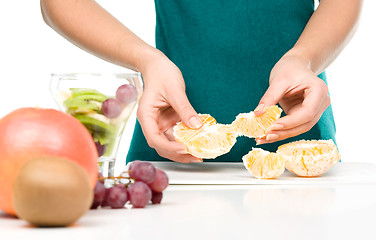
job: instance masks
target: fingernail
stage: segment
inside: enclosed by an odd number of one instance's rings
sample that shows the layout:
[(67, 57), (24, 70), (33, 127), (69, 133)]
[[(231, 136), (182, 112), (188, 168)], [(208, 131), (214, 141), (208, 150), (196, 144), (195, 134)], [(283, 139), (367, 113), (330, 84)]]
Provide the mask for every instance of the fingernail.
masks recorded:
[(279, 135), (275, 134), (269, 134), (266, 136), (266, 140), (269, 141), (277, 140), (279, 137)]
[(271, 126), (271, 130), (278, 130), (283, 129), (284, 126), (281, 124), (276, 123), (278, 124), (274, 124)]
[(261, 139), (257, 139), (256, 141), (256, 145), (261, 145), (265, 143), (265, 140)]
[(259, 111), (263, 110), (264, 106), (264, 104), (261, 104), (257, 106), (254, 111), (257, 112), (255, 111)]
[(202, 162), (204, 161), (201, 159), (195, 159), (190, 161), (193, 163), (197, 163)]
[(190, 125), (194, 128), (200, 128), (202, 124), (201, 120), (199, 118), (195, 117), (191, 117), (189, 121)]
[(183, 149), (184, 150), (180, 150), (176, 151), (176, 153), (181, 154), (187, 154), (188, 152), (187, 151)]

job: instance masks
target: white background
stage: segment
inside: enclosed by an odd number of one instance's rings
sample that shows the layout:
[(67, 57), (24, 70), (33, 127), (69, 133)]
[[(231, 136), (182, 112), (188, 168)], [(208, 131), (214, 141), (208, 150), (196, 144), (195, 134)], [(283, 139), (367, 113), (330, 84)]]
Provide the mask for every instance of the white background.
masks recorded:
[[(0, 118), (14, 109), (27, 106), (35, 106), (57, 108), (49, 92), (50, 73), (87, 72), (122, 72), (129, 71), (99, 59), (81, 50), (64, 39), (46, 25), (43, 20), (40, 11), (39, 1), (16, 0), (3, 2), (0, 11)], [(337, 140), (343, 161), (364, 162), (376, 162), (375, 151), (375, 139), (376, 133), (375, 122), (375, 82), (376, 78), (374, 72), (376, 63), (375, 59), (376, 47), (375, 25), (376, 21), (376, 1), (370, 0), (365, 0), (360, 26), (354, 38), (338, 58), (329, 68), (327, 73), (337, 128)], [(154, 45), (154, 35), (155, 17), (153, 0), (101, 0), (100, 2), (106, 9), (117, 17), (134, 32), (149, 44)], [(134, 114), (125, 131), (125, 136), (121, 143), (119, 158), (124, 161), (127, 151), (135, 118)]]

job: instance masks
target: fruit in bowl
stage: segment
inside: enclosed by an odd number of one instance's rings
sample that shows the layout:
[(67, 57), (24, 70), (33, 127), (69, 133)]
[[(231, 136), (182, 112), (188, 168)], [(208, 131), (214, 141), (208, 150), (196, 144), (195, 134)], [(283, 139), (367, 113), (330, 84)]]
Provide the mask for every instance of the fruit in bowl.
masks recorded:
[(97, 148), (99, 156), (111, 157), (116, 139), (124, 124), (128, 119), (130, 114), (137, 102), (137, 91), (136, 87), (130, 84), (122, 84), (114, 94), (116, 96), (107, 96), (95, 89), (85, 88), (71, 88), (67, 91), (61, 92), (65, 97), (63, 104), (65, 111), (73, 116), (81, 122), (88, 130), (92, 136)]
[(143, 91), (143, 83), (140, 73), (67, 73), (65, 74), (51, 74), (50, 89), (52, 95), (60, 110), (65, 112), (71, 115), (84, 125), (89, 132), (94, 142), (99, 156), (97, 160), (99, 167), (99, 172), (105, 176), (115, 176), (115, 168), (119, 144), (123, 134), (124, 129), (133, 110), (140, 99)]

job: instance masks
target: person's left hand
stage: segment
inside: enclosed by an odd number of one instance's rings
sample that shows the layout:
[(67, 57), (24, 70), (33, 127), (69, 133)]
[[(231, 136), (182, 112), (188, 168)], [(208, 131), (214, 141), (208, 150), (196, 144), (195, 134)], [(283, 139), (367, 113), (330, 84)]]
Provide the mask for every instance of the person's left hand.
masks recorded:
[(270, 106), (279, 103), (286, 115), (276, 121), (271, 130), (267, 133), (266, 137), (255, 140), (259, 144), (270, 143), (292, 137), (308, 131), (317, 123), (323, 113), (330, 104), (330, 99), (327, 86), (322, 79), (318, 78), (309, 68), (309, 62), (300, 57), (290, 54), (285, 54), (277, 63), (271, 71), (269, 82), (269, 87), (260, 101), (258, 106), (254, 111), (256, 115), (261, 115)]

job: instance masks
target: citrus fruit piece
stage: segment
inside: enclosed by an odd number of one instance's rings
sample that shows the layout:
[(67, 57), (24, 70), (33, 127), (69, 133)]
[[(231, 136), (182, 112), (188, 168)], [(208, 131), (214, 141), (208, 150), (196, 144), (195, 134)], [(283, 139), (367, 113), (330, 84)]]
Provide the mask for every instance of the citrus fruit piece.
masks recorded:
[(209, 126), (214, 125), (217, 123), (216, 121), (211, 115), (207, 114), (198, 114), (201, 120), (203, 125), (198, 129), (193, 129), (188, 127), (182, 122), (177, 123), (174, 127), (174, 136), (176, 141), (184, 143), (200, 132), (202, 132), (204, 127), (208, 127)]
[(249, 172), (254, 176), (259, 179), (270, 179), (279, 177), (284, 172), (285, 168), (285, 162), (282, 156), (278, 154), (267, 151), (260, 148), (253, 148), (250, 152), (242, 157), (244, 165)]
[(204, 124), (198, 129), (191, 129), (186, 126), (181, 122), (177, 123), (174, 127), (174, 136), (176, 141), (182, 143), (186, 146), (188, 153), (194, 156), (199, 158), (212, 159), (229, 152), (235, 143), (237, 135), (231, 125), (218, 124), (214, 118), (208, 114), (198, 114)]
[(252, 138), (259, 138), (264, 137), (276, 120), (279, 119), (282, 112), (282, 109), (275, 105), (268, 108), (262, 115), (256, 116), (252, 110), (250, 113), (240, 113), (233, 122), (232, 124), (235, 130), (238, 134), (246, 136)]
[(293, 142), (282, 145), (278, 148), (277, 153), (285, 159), (286, 163), (286, 167), (289, 171), (294, 173), (299, 176), (308, 177), (313, 177), (322, 175), (326, 172), (340, 160), (340, 155), (338, 151), (336, 146), (332, 140), (302, 140)]

